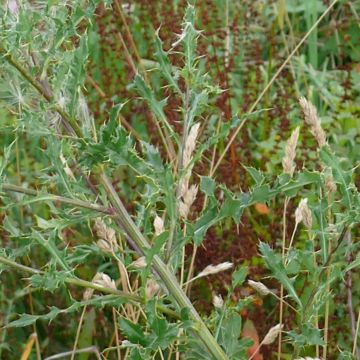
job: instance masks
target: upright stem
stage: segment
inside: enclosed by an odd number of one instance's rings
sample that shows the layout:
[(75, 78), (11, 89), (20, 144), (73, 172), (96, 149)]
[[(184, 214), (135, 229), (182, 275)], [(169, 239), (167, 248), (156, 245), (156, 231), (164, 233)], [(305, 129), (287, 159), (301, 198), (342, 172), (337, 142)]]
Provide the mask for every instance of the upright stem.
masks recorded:
[[(172, 295), (180, 309), (184, 308), (188, 308), (192, 318), (195, 322), (194, 331), (205, 346), (210, 354), (217, 360), (227, 360), (227, 357), (219, 345), (206, 326), (188, 298), (179, 285), (176, 278), (157, 254), (155, 255), (152, 264), (153, 269), (158, 273), (169, 293)], [(99, 176), (99, 180), (103, 185), (112, 205), (116, 210), (121, 226), (126, 232), (129, 237), (137, 246), (143, 252), (151, 247), (150, 245), (133, 221), (105, 173), (102, 170)], [(4, 49), (0, 48), (0, 54), (2, 53), (6, 60), (22, 74), (39, 92), (49, 103), (53, 100), (49, 97), (37, 80), (19, 63), (13, 60), (12, 56), (5, 53)], [(53, 109), (57, 112), (72, 126), (74, 125), (74, 130), (77, 136), (82, 140), (82, 133), (75, 119), (70, 117), (63, 109), (56, 107)], [(86, 283), (88, 287), (94, 288), (95, 284), (75, 278), (69, 278), (66, 282), (75, 284), (81, 286)], [(125, 298), (132, 299), (135, 295), (126, 294)], [(4, 257), (2, 261), (8, 261)]]
[[(283, 211), (283, 223), (282, 244), (282, 259), (283, 263), (285, 263), (285, 259), (286, 239), (286, 220), (287, 208), (289, 200), (288, 196), (285, 199)], [(280, 326), (282, 325), (283, 321), (283, 305), (284, 289), (282, 284), (281, 283), (280, 294), (280, 301), (279, 318), (279, 322)], [(282, 359), (281, 358), (282, 344), (282, 334), (280, 331), (278, 339), (278, 360)]]

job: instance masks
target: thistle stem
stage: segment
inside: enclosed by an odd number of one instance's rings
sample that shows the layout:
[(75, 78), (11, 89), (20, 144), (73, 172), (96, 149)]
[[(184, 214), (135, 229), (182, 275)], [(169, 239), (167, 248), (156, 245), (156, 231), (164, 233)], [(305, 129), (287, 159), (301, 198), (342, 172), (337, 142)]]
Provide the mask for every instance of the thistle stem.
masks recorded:
[[(188, 308), (194, 323), (194, 332), (207, 349), (209, 353), (217, 360), (226, 360), (228, 359), (224, 352), (202, 320), (191, 302), (181, 288), (175, 276), (167, 267), (158, 255), (154, 255), (152, 265), (153, 269), (157, 272), (170, 294), (172, 295), (180, 309), (184, 308)], [(105, 188), (107, 194), (112, 205), (116, 210), (119, 222), (129, 237), (139, 248), (143, 252), (151, 247), (150, 245), (133, 221), (103, 170), (99, 176), (101, 182)], [(0, 51), (8, 62), (21, 73), (28, 82), (35, 87), (38, 92), (51, 104), (53, 98), (47, 94), (39, 82), (18, 62), (13, 59), (13, 57), (0, 47)], [(116, 290), (102, 287), (87, 281), (75, 278), (68, 278), (66, 282), (72, 284), (105, 292), (118, 294), (128, 299), (139, 299), (134, 295), (127, 294)], [(53, 107), (73, 129), (77, 136), (82, 140), (82, 133), (76, 120), (58, 106)], [(6, 262), (14, 264), (11, 260), (0, 257), (0, 262), (4, 263)]]

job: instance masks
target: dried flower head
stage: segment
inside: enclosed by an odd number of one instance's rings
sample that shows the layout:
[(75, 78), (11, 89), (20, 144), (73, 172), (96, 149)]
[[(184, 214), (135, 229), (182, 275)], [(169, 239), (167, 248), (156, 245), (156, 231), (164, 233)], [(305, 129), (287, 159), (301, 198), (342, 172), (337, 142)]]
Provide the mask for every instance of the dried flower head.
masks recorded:
[(213, 304), (215, 308), (221, 309), (223, 307), (224, 303), (223, 299), (222, 299), (221, 295), (217, 296), (219, 295), (214, 295), (213, 298)]
[(76, 181), (76, 179), (72, 171), (68, 165), (66, 160), (62, 153), (60, 153), (60, 160), (63, 166), (64, 171), (66, 175), (74, 181)]
[(197, 278), (203, 277), (225, 271), (233, 267), (233, 263), (229, 262), (225, 262), (217, 265), (209, 265), (202, 270), (196, 277)]
[(111, 244), (107, 241), (103, 239), (99, 239), (101, 240), (98, 240), (96, 244), (101, 250), (105, 252), (112, 253), (112, 248)]
[(189, 189), (187, 189), (187, 190), (183, 196), (183, 200), (179, 200), (179, 210), (180, 216), (186, 219), (190, 210), (190, 209), (196, 198), (196, 197), (198, 190), (198, 186), (196, 185), (191, 185)]
[(86, 300), (90, 300), (93, 295), (94, 291), (93, 289), (89, 288), (88, 288), (84, 291), (83, 296), (83, 300), (88, 301)]
[(261, 343), (264, 345), (268, 345), (273, 343), (276, 339), (280, 333), (283, 327), (283, 325), (281, 324), (277, 324), (268, 331), (268, 332)]
[(318, 116), (317, 111), (314, 105), (304, 97), (299, 98), (299, 103), (302, 109), (304, 116), (305, 123), (309, 125), (311, 129), (311, 131), (317, 142), (320, 148), (326, 144), (326, 136), (324, 131), (321, 126), (321, 122), (319, 117)]
[(157, 215), (156, 214), (153, 225), (154, 225), (155, 233), (156, 236), (160, 235), (163, 231), (164, 233), (164, 222), (162, 218)]
[(282, 162), (284, 173), (286, 173), (292, 176), (296, 167), (294, 161), (296, 153), (296, 148), (298, 140), (299, 134), (299, 127), (297, 127), (292, 133), (286, 144), (285, 151), (285, 156), (283, 157)]
[(150, 299), (158, 292), (160, 288), (156, 281), (152, 279), (150, 279), (146, 282), (145, 293), (147, 298)]
[(144, 256), (140, 257), (136, 260), (131, 263), (130, 266), (137, 269), (145, 268), (146, 266), (146, 260)]
[[(115, 230), (114, 230), (106, 225), (100, 218), (99, 218), (95, 220), (95, 227), (94, 225), (97, 234), (100, 239), (103, 240), (102, 242), (97, 244), (100, 248), (103, 246), (102, 250), (107, 251), (109, 251), (104, 249), (110, 249), (110, 251), (116, 251), (118, 248)], [(109, 244), (105, 245), (103, 241), (105, 241)]]
[(115, 281), (110, 278), (111, 277), (104, 273), (99, 272), (101, 273), (96, 273), (92, 281), (93, 283), (98, 285), (116, 290), (116, 286)]
[(186, 140), (183, 152), (182, 163), (183, 168), (186, 169), (189, 164), (191, 160), (193, 152), (196, 146), (196, 139), (197, 139), (200, 126), (200, 123), (195, 123), (191, 128)]
[(326, 177), (325, 182), (325, 189), (326, 189), (328, 193), (332, 193), (336, 192), (337, 188), (332, 176), (330, 175)]
[(271, 293), (270, 289), (267, 288), (264, 284), (260, 282), (256, 282), (251, 280), (248, 280), (248, 285), (251, 287), (261, 295), (265, 296)]
[(308, 200), (307, 198), (301, 200), (295, 212), (295, 220), (298, 225), (301, 222), (303, 222), (306, 228), (311, 229), (312, 227), (312, 214), (307, 204)]

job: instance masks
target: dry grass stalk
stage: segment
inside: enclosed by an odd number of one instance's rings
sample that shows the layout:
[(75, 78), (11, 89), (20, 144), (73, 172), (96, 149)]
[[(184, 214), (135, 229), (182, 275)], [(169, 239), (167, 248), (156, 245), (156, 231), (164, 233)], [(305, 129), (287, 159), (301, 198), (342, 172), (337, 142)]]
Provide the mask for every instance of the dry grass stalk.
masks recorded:
[(265, 296), (272, 293), (264, 284), (260, 282), (256, 282), (251, 280), (248, 280), (248, 285), (251, 287), (261, 295)]
[(295, 212), (295, 220), (297, 224), (303, 222), (304, 224), (307, 229), (311, 229), (312, 227), (312, 214), (307, 204), (308, 200), (307, 198), (301, 200)]
[(311, 130), (311, 131), (317, 142), (320, 148), (326, 144), (326, 136), (324, 131), (321, 126), (321, 122), (319, 117), (318, 116), (317, 110), (313, 104), (308, 100), (304, 97), (299, 98), (299, 103), (302, 109), (304, 116), (305, 123), (310, 126)]
[(282, 160), (282, 162), (284, 173), (288, 173), (291, 177), (295, 171), (296, 165), (294, 161), (296, 154), (296, 148), (298, 140), (299, 134), (299, 127), (297, 127), (292, 133), (289, 139), (286, 144), (285, 150), (285, 154)]

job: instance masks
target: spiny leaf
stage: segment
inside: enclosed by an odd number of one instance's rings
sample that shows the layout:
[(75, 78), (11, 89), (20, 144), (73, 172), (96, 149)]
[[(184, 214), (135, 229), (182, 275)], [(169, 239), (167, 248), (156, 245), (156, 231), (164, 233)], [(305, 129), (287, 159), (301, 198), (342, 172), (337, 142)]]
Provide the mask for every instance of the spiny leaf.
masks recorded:
[(173, 67), (170, 62), (168, 55), (163, 49), (163, 45), (161, 40), (159, 36), (159, 28), (156, 32), (155, 43), (155, 56), (160, 66), (161, 71), (163, 76), (165, 77), (169, 84), (178, 94), (182, 95), (182, 93), (179, 87), (176, 79), (174, 75), (173, 74)]
[(297, 294), (294, 288), (291, 280), (287, 277), (285, 268), (283, 266), (281, 258), (277, 255), (273, 251), (268, 244), (261, 242), (259, 246), (261, 252), (265, 260), (267, 265), (272, 272), (274, 277), (281, 283), (288, 292), (291, 297), (296, 301), (302, 309), (302, 304), (300, 299)]

